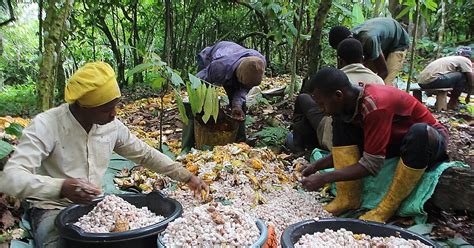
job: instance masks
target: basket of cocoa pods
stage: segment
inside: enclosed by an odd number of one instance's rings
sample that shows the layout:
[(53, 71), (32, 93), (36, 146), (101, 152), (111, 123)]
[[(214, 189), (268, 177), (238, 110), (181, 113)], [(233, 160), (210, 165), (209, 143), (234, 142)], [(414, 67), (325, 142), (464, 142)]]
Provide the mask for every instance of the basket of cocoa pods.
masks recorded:
[(437, 243), (423, 236), (396, 226), (363, 220), (343, 218), (327, 218), (323, 219), (316, 219), (303, 221), (293, 224), (286, 228), (281, 238), (281, 244), (283, 248), (322, 247), (414, 247), (418, 248), (433, 247), (440, 247)]
[(74, 204), (61, 211), (55, 221), (55, 225), (65, 242), (67, 247), (73, 248), (78, 247), (100, 247), (104, 248), (111, 247), (132, 247), (137, 248), (144, 247), (151, 248), (156, 247), (156, 240), (158, 234), (166, 229), (168, 223), (181, 216), (183, 210), (181, 204), (174, 199), (168, 198), (158, 192), (152, 192), (148, 194), (131, 194), (109, 195), (95, 199), (90, 205), (84, 205)]

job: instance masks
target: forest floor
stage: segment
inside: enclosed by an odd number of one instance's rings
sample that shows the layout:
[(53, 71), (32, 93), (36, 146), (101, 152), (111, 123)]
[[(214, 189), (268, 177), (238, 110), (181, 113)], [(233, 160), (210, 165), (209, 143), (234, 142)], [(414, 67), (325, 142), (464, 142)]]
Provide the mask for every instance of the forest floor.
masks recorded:
[[(123, 100), (119, 105), (118, 116), (130, 129), (136, 135), (155, 148), (159, 148), (160, 140), (160, 113), (161, 103), (163, 103), (163, 136), (164, 152), (175, 157), (180, 153), (181, 139), (183, 124), (180, 120), (173, 94), (168, 94), (162, 100), (148, 88), (145, 87), (131, 91), (125, 91)], [(247, 132), (251, 145), (263, 146), (268, 145), (277, 153), (288, 153), (282, 157), (290, 159), (295, 158), (282, 147), (287, 131), (290, 127), (293, 108), (293, 102), (284, 100), (280, 96), (264, 99), (260, 93), (256, 98), (257, 103), (249, 108), (247, 121)], [(450, 138), (448, 146), (448, 153), (451, 160), (462, 161), (474, 169), (474, 123), (473, 116), (465, 111), (463, 112), (443, 111), (433, 115), (448, 128), (450, 133)], [(468, 213), (451, 213), (429, 210), (430, 216), (430, 222), (437, 225), (432, 234), (440, 238), (462, 237), (474, 244), (473, 221), (473, 216)], [(15, 226), (19, 221), (19, 202), (0, 195), (0, 245), (2, 241), (2, 234), (6, 226)], [(286, 85), (289, 81), (289, 76), (283, 75), (277, 77), (265, 79), (261, 86), (261, 91)], [(11, 138), (10, 143), (15, 144), (16, 140)], [(432, 110), (433, 106), (427, 106)]]

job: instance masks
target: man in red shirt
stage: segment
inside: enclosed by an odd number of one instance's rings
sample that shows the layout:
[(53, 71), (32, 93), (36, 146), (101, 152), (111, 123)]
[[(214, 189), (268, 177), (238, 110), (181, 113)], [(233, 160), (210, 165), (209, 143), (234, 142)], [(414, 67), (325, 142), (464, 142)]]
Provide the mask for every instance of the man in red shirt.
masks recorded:
[[(357, 209), (360, 205), (361, 184), (360, 179), (366, 176), (378, 174), (384, 163), (385, 158), (400, 156), (400, 160), (389, 190), (378, 206), (361, 217), (361, 219), (383, 222), (387, 221), (395, 212), (400, 204), (411, 192), (416, 186), (424, 171), (435, 168), (440, 162), (447, 159), (446, 146), (448, 136), (446, 128), (433, 117), (427, 108), (406, 92), (387, 86), (370, 84), (358, 86), (353, 86), (343, 72), (334, 68), (324, 68), (314, 75), (309, 82), (313, 98), (325, 114), (333, 116), (333, 144), (332, 155), (319, 160), (305, 168), (303, 172), (303, 186), (308, 190), (316, 190), (327, 183), (336, 182), (337, 196), (332, 202), (325, 206), (326, 210), (336, 215), (340, 214), (350, 209)], [(316, 171), (333, 167), (337, 169), (332, 172), (321, 174)]]

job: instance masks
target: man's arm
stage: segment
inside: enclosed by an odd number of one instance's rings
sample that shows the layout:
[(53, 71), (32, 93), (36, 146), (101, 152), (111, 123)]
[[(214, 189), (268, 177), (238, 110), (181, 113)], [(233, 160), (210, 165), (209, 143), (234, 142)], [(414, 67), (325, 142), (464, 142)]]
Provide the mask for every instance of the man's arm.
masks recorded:
[(358, 163), (350, 166), (342, 169), (329, 172), (321, 174), (319, 173), (313, 174), (309, 176), (302, 180), (302, 183), (305, 189), (309, 191), (315, 191), (324, 186), (325, 184), (330, 183), (342, 181), (347, 181), (359, 179), (368, 176), (370, 173), (365, 167)]
[(384, 56), (383, 53), (380, 53), (380, 54), (373, 62), (375, 66), (377, 71), (377, 75), (384, 79), (388, 76), (388, 70), (386, 61)]
[(327, 183), (341, 181), (345, 181), (359, 179), (368, 175), (376, 175), (384, 163), (386, 148), (390, 138), (391, 126), (393, 115), (384, 110), (373, 110), (364, 117), (364, 152), (362, 157), (359, 162), (343, 169), (321, 174), (317, 173), (307, 177), (301, 181), (303, 185), (307, 190), (313, 191), (318, 189)]
[(44, 199), (56, 200), (61, 198), (61, 188), (65, 179), (61, 179), (40, 175), (35, 175), (34, 172), (40, 167), (42, 162), (50, 153), (54, 146), (54, 139), (51, 134), (46, 120), (35, 118), (29, 126), (23, 130), (23, 133), (13, 155), (5, 165), (4, 172), (0, 179), (0, 191), (13, 196), (23, 199), (29, 197)]
[(167, 156), (150, 146), (133, 135), (127, 127), (120, 121), (116, 120), (115, 123), (117, 124), (119, 137), (115, 146), (114, 151), (120, 155), (138, 164), (141, 164), (150, 169), (159, 173), (166, 175), (175, 180), (186, 183), (189, 182), (193, 174), (190, 172), (181, 164), (172, 160)]

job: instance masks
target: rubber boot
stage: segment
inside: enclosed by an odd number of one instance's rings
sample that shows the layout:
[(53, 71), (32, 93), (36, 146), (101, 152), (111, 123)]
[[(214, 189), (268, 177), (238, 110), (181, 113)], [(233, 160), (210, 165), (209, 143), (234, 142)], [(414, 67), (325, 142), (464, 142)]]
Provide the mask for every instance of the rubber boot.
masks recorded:
[[(336, 197), (333, 201), (328, 204), (324, 206), (324, 209), (334, 215), (338, 215), (348, 210), (357, 209), (360, 207), (361, 188), (361, 180), (354, 180), (352, 181), (344, 181), (336, 182), (337, 193)], [(333, 161), (335, 169), (342, 169), (349, 166), (356, 164), (360, 158), (360, 154), (359, 149), (357, 145), (352, 145), (350, 146), (341, 146), (333, 147), (332, 150)]]
[(359, 218), (364, 220), (380, 222), (384, 223), (395, 213), (401, 203), (412, 191), (417, 185), (420, 179), (424, 173), (425, 169), (417, 169), (411, 168), (405, 165), (401, 158), (398, 165), (390, 187), (383, 199), (376, 208), (368, 212)]

